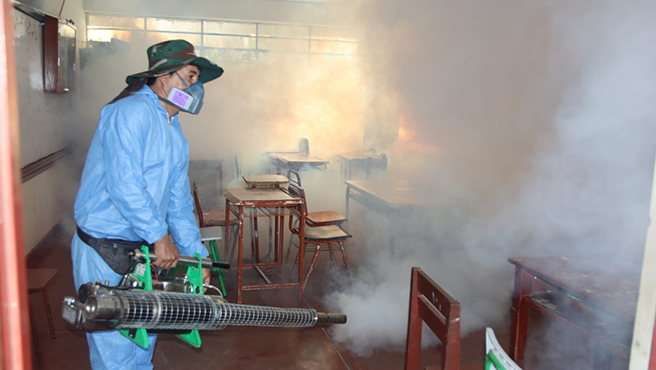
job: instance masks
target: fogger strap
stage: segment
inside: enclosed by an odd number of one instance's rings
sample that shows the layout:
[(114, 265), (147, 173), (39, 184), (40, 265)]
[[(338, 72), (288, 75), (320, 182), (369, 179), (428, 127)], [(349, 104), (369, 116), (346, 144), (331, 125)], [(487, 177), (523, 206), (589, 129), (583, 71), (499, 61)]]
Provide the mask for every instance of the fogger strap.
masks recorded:
[(130, 272), (133, 267), (133, 259), (128, 253), (140, 248), (143, 245), (147, 245), (147, 242), (135, 242), (118, 239), (107, 239), (95, 238), (86, 233), (79, 227), (77, 227), (77, 234), (80, 239), (96, 251), (110, 267), (114, 271), (120, 275), (124, 275)]

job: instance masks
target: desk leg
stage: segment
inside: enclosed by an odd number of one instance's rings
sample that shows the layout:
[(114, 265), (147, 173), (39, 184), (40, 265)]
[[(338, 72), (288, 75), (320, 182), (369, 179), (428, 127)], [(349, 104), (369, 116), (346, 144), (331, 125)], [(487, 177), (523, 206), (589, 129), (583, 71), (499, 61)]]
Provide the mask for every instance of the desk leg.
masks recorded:
[(218, 168), (219, 176), (219, 197), (222, 196), (223, 192), (223, 162), (219, 162)]
[(305, 228), (306, 218), (304, 209), (305, 205), (301, 204), (300, 206), (300, 215), (301, 215), (299, 223), (299, 262), (299, 293), (298, 300), (302, 299), (303, 292), (304, 278), (303, 274), (305, 245)]
[(56, 336), (55, 331), (52, 314), (51, 312), (51, 308), (48, 295), (47, 293), (47, 289), (44, 288), (42, 291), (43, 298), (47, 316), (49, 327), (51, 338), (51, 340), (56, 340)]
[(530, 312), (530, 308), (526, 304), (522, 304), (522, 298), (531, 292), (532, 286), (533, 276), (522, 268), (516, 267), (515, 276), (515, 282), (513, 298), (511, 336), (510, 349), (512, 358), (521, 368), (525, 356)]
[[(258, 222), (257, 214), (255, 214), (252, 220), (254, 229), (254, 233), (253, 235), (254, 241), (255, 259), (256, 263), (260, 263), (259, 247)], [(257, 212), (257, 209), (255, 207), (254, 212)]]
[(279, 277), (283, 277), (283, 268), (284, 264), (283, 260), (283, 256), (284, 250), (283, 252), (284, 238), (284, 217), (285, 217), (282, 213), (279, 219), (279, 224), (276, 225), (279, 227), (277, 238), (278, 247), (277, 251), (278, 255), (278, 260), (280, 264), (279, 271)]
[[(275, 215), (272, 219), (270, 216), (270, 221), (269, 225), (270, 231), (270, 237), (269, 242), (270, 246), (273, 242), (273, 250), (274, 262), (279, 262), (278, 254), (279, 246), (280, 246), (279, 241), (279, 227), (280, 217), (278, 216), (279, 212), (279, 208), (275, 208)], [(271, 220), (276, 220), (272, 223)], [(269, 250), (271, 251), (271, 247)]]
[(593, 358), (593, 369), (598, 370), (610, 370), (612, 362), (612, 353), (604, 348), (599, 346), (595, 346)]
[(230, 216), (229, 203), (227, 199), (226, 200), (225, 215), (226, 225), (224, 228), (224, 256), (229, 256), (228, 259), (228, 263), (230, 263), (229, 253), (230, 225), (229, 218)]
[(244, 213), (243, 206), (239, 206), (239, 218), (238, 222), (239, 226), (239, 231), (238, 254), (238, 272), (237, 303), (242, 303), (243, 276), (243, 252), (244, 218)]
[(32, 337), (35, 347), (36, 355), (39, 356), (42, 354), (38, 337), (38, 332), (36, 327), (34, 314), (33, 309), (31, 303), (28, 302), (29, 307), (29, 311), (30, 321), (32, 332)]
[(350, 185), (347, 184), (346, 190), (345, 201), (345, 231), (349, 232), (350, 224), (349, 212), (350, 204)]

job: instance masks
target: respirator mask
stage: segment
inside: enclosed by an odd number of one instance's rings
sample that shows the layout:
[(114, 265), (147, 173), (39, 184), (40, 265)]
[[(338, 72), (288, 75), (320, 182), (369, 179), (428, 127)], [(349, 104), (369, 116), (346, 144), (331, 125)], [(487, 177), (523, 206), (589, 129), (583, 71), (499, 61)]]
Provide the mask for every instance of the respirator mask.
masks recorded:
[(178, 108), (182, 111), (197, 115), (201, 110), (203, 106), (204, 87), (202, 82), (198, 81), (189, 86), (183, 77), (182, 78), (176, 71), (175, 74), (182, 82), (186, 87), (183, 91), (173, 86), (166, 99), (160, 98), (162, 100)]

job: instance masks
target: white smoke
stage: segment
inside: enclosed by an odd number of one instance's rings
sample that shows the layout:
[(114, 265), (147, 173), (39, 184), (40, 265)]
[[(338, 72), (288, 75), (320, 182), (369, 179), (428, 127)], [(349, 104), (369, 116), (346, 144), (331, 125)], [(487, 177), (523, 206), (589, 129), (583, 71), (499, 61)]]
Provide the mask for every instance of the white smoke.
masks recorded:
[[(402, 125), (418, 134), (403, 147), (398, 145), (392, 154), (390, 175), (439, 184), (444, 191), (466, 197), (469, 207), (467, 222), (446, 212), (406, 219), (396, 240), (394, 255), (379, 247), (385, 241), (371, 236), (388, 232), (385, 218), (363, 221), (370, 263), (359, 267), (351, 282), (340, 282), (341, 287), (326, 299), (349, 316), (349, 325), (334, 328), (334, 338), (363, 356), (382, 346), (400, 346), (405, 342), (410, 266), (419, 266), (462, 304), (462, 335), (489, 326), (507, 323), (514, 270), (506, 258), (516, 256), (583, 255), (613, 252), (640, 258), (648, 219), (651, 168), (656, 144), (656, 66), (654, 2), (597, 1), (582, 3), (523, 1), (413, 1), (372, 2), (365, 13), (379, 15), (369, 20), (364, 39), (363, 64), (370, 67), (382, 87), (399, 95)], [(437, 157), (421, 153), (421, 142), (439, 149)], [(399, 157), (414, 163), (393, 161)]]

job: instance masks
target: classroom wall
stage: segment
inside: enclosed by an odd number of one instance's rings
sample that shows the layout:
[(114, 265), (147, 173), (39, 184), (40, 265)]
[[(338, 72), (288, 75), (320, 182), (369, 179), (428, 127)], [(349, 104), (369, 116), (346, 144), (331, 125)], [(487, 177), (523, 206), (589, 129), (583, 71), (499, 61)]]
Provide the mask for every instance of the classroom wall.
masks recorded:
[[(68, 94), (43, 93), (43, 50), (42, 27), (39, 21), (21, 12), (14, 11), (14, 22), (19, 112), (20, 126), (21, 166), (27, 165), (68, 146), (67, 123), (71, 120), (70, 111), (74, 108), (78, 98), (76, 85)], [(68, 171), (62, 171), (62, 164), (56, 165), (24, 183), (22, 188), (23, 198), (25, 249), (27, 254), (71, 209), (67, 175)], [(85, 19), (81, 0), (67, 0), (60, 16), (65, 19), (72, 19), (77, 29), (78, 46), (84, 36)], [(21, 3), (44, 13), (57, 17), (62, 6), (62, 1), (28, 0)]]

